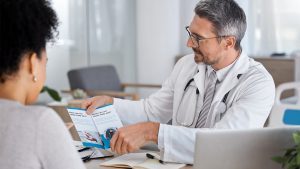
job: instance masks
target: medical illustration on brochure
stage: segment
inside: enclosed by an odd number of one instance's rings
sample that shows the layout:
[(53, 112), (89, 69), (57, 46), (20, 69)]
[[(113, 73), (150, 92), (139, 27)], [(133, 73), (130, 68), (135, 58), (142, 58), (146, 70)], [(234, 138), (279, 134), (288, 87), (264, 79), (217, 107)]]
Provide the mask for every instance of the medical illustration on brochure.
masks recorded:
[(67, 108), (69, 114), (74, 124), (80, 138), (82, 142), (83, 146), (89, 147), (93, 147), (105, 149), (110, 149), (110, 140), (117, 129), (123, 126), (121, 121), (113, 105), (105, 105), (107, 106), (100, 107), (95, 110), (92, 115), (87, 115), (85, 109), (73, 108)]

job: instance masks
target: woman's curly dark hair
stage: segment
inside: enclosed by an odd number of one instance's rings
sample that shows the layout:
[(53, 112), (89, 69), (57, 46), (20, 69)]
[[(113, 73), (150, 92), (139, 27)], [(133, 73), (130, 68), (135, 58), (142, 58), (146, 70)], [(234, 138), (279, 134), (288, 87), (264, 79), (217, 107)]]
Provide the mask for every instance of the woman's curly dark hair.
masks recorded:
[(0, 0), (0, 83), (4, 83), (8, 76), (18, 72), (20, 65), (25, 53), (30, 52), (38, 53), (37, 54), (40, 59), (41, 56), (41, 52), (45, 47), (47, 42), (54, 39), (57, 34), (58, 19), (55, 12), (52, 8), (50, 2), (46, 0)]

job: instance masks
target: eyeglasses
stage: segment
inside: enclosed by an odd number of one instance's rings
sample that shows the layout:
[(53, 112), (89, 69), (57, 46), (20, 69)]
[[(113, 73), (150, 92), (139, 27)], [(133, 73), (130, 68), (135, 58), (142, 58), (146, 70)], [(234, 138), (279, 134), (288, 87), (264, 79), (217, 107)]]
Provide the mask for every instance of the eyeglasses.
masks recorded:
[(203, 38), (196, 35), (190, 32), (189, 27), (190, 26), (187, 26), (185, 27), (188, 33), (189, 37), (192, 41), (193, 45), (197, 47), (197, 48), (199, 47), (199, 43), (204, 40), (219, 38), (226, 37), (228, 36), (219, 36), (207, 38)]

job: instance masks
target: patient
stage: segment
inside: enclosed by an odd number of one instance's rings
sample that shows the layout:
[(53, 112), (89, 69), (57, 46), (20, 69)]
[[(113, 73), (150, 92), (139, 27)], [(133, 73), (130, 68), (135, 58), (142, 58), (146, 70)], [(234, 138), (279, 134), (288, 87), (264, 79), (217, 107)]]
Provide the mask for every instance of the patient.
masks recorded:
[(81, 169), (85, 168), (77, 152), (72, 144), (72, 140), (64, 124), (54, 111), (48, 108), (39, 106), (29, 106), (35, 102), (45, 82), (47, 57), (45, 48), (46, 42), (53, 39), (53, 35), (56, 31), (58, 23), (56, 15), (49, 3), (45, 0), (0, 0), (0, 168), (15, 169), (19, 168), (26, 169)]

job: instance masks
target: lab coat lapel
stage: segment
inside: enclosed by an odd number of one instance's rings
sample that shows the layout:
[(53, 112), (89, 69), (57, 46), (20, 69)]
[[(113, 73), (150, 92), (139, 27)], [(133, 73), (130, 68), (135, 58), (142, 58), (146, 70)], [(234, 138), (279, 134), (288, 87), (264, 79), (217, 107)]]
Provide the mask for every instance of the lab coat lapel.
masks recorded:
[(205, 125), (206, 127), (210, 127), (214, 125), (214, 122), (218, 107), (226, 93), (228, 92), (238, 84), (239, 80), (237, 76), (240, 74), (244, 74), (248, 69), (250, 64), (248, 56), (247, 56), (242, 53), (225, 78), (215, 95), (210, 108), (210, 113), (209, 113), (207, 121)]
[(174, 104), (174, 108), (175, 112), (177, 112), (182, 98), (184, 93), (184, 89), (189, 80), (192, 79), (195, 74), (196, 70), (196, 67), (192, 68), (191, 68), (184, 73), (186, 76), (184, 77), (182, 85), (180, 86), (179, 87), (174, 93), (174, 99), (175, 97)]
[(203, 100), (204, 94), (204, 87), (205, 89), (204, 82), (205, 79), (206, 65), (202, 63), (200, 64), (198, 64), (198, 68), (199, 72), (194, 76), (195, 83), (199, 91), (199, 95), (201, 99), (202, 100)]
[(227, 75), (216, 93), (214, 99), (213, 98), (213, 103), (216, 102), (221, 102), (225, 94), (231, 90), (235, 86), (236, 86), (239, 81), (240, 80), (236, 77), (240, 74), (243, 74), (248, 70), (249, 66), (249, 60), (248, 56), (247, 56), (242, 53)]

